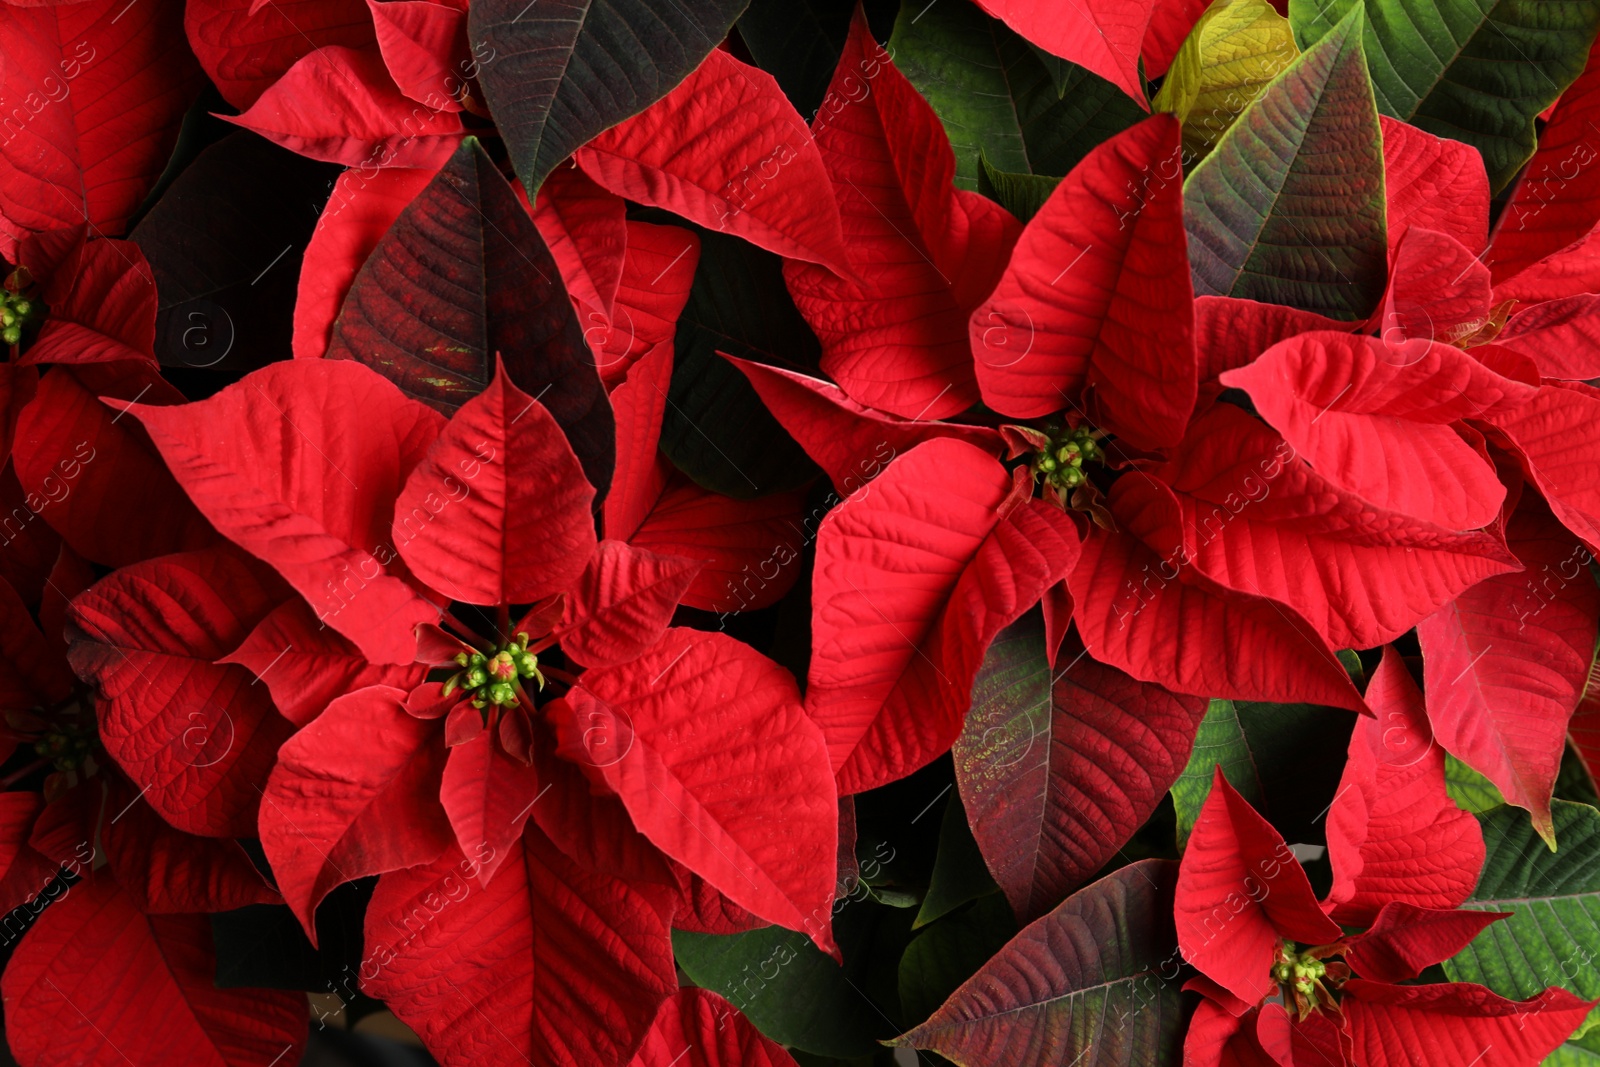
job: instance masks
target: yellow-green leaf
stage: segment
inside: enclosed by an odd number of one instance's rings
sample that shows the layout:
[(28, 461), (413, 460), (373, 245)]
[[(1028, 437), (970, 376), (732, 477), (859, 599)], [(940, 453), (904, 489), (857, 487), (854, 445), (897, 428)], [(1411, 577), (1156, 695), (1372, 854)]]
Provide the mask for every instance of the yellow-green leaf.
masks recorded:
[(1184, 163), (1188, 166), (1204, 157), (1227, 129), (1269, 82), (1285, 70), (1298, 54), (1289, 22), (1265, 0), (1215, 0), (1201, 17), (1178, 52), (1153, 103), (1154, 110), (1172, 112), (1183, 124)]

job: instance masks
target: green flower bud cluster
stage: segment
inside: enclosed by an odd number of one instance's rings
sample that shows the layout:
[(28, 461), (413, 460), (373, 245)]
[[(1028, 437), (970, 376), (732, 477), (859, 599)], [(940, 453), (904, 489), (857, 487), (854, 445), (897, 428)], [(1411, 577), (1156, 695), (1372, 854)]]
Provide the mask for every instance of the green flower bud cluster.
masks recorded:
[(1086, 462), (1104, 462), (1104, 453), (1092, 430), (1086, 426), (1067, 431), (1061, 436), (1052, 435), (1049, 445), (1035, 454), (1031, 466), (1034, 476), (1059, 489), (1068, 490), (1075, 489), (1089, 480), (1083, 467)]
[(9, 345), (20, 345), (25, 327), (41, 314), (42, 308), (37, 300), (24, 295), (20, 290), (32, 281), (23, 267), (14, 271), (0, 290), (0, 340)]
[(1327, 972), (1326, 964), (1321, 960), (1307, 955), (1298, 954), (1291, 943), (1283, 941), (1271, 971), (1272, 980), (1281, 985), (1291, 985), (1295, 991), (1309, 998)]
[(60, 725), (41, 736), (34, 744), (34, 751), (40, 757), (51, 760), (56, 771), (73, 771), (83, 766), (93, 754), (98, 742), (95, 732), (90, 728), (69, 723)]
[(513, 642), (488, 654), (462, 652), (455, 657), (455, 662), (461, 669), (444, 682), (443, 695), (448, 696), (458, 688), (464, 690), (473, 706), (481, 710), (491, 706), (508, 707), (518, 703), (517, 684), (520, 679), (532, 679), (541, 690), (546, 682), (539, 669), (537, 655), (528, 652), (529, 634), (518, 633)]

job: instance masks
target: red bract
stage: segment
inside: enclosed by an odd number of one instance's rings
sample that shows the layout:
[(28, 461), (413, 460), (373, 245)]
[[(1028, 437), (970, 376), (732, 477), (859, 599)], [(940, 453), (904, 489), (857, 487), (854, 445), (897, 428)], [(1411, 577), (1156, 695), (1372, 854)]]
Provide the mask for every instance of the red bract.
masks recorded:
[(952, 187), (955, 161), (937, 116), (872, 39), (864, 16), (858, 11), (827, 97), (811, 129), (830, 175), (843, 227), (850, 277), (813, 264), (789, 261), (784, 270), (794, 301), (823, 344), (823, 368), (857, 401), (908, 418), (940, 418), (962, 411), (978, 399), (964, 319), (994, 285), (1017, 234), (1016, 220), (991, 200)]
[[(230, 635), (208, 654), (220, 683), (250, 663), (276, 698), (304, 728), (283, 744), (261, 790), (260, 838), (287, 901), (313, 938), (315, 905), (336, 885), (366, 875), (384, 875), (367, 920), (372, 928), (455, 864), (471, 859), (475, 901), (494, 909), (504, 952), (520, 937), (534, 940), (535, 967), (486, 970), (483, 980), (532, 1012), (513, 1046), (542, 1064), (594, 1063), (574, 1043), (609, 1033), (616, 1056), (636, 1046), (672, 976), (665, 930), (679, 891), (669, 856), (737, 904), (832, 947), (829, 932), (837, 816), (822, 732), (803, 712), (792, 677), (748, 648), (722, 635), (666, 627), (697, 564), (595, 537), (591, 486), (555, 418), (501, 371), (445, 423), (370, 370), (347, 361), (298, 361), (271, 366), (210, 400), (170, 410), (137, 409), (188, 489), (227, 535), (335, 606), (321, 616), (347, 637), (316, 636), (311, 609), (281, 593), (234, 601)], [(495, 929), (473, 904), (420, 940), (395, 948), (395, 962), (369, 983), (447, 1059), (488, 1053), (455, 1029), (479, 1025), (431, 1007), (453, 987), (429, 976), (437, 953), (458, 954)], [(638, 826), (637, 859), (622, 874), (587, 842), (548, 839), (529, 817), (540, 802), (562, 812), (609, 811), (617, 833)], [(359, 405), (366, 414), (316, 443), (295, 436), (311, 402)], [(498, 613), (491, 637), (478, 637), (465, 622), (434, 607), (435, 603), (480, 604)], [(119, 663), (85, 658), (79, 667), (116, 693)], [(130, 691), (122, 696), (129, 718), (165, 714)], [(557, 936), (544, 909), (573, 909), (574, 926)], [(149, 563), (157, 581), (172, 581), (173, 562)], [(420, 680), (428, 665), (449, 669), (449, 679)], [(235, 768), (229, 781), (254, 783), (259, 776)], [(566, 691), (558, 700), (538, 695), (550, 683)], [(513, 626), (512, 605), (531, 605)], [(582, 1000), (586, 1015), (561, 1006)]]
[[(1193, 984), (1206, 997), (1188, 1033), (1185, 1062), (1212, 1064), (1253, 1061), (1266, 1053), (1282, 1062), (1317, 1063), (1316, 1049), (1332, 1063), (1352, 1062), (1364, 1067), (1427, 1063), (1469, 1048), (1499, 1064), (1534, 1064), (1564, 1039), (1593, 1005), (1563, 989), (1551, 988), (1532, 999), (1515, 1003), (1473, 984), (1403, 985), (1430, 965), (1452, 957), (1502, 913), (1446, 911), (1467, 898), (1482, 863), (1483, 845), (1476, 821), (1455, 807), (1444, 794), (1444, 756), (1426, 733), (1417, 692), (1397, 654), (1387, 649), (1366, 696), (1377, 717), (1357, 725), (1346, 772), (1327, 819), (1335, 888), (1320, 906), (1301, 868), (1281, 836), (1238, 795), (1219, 769), (1180, 866), (1176, 907), (1179, 946), (1185, 957), (1205, 974)], [(1347, 935), (1339, 924), (1367, 926), (1364, 933)], [(1289, 1012), (1266, 998), (1281, 992)]]

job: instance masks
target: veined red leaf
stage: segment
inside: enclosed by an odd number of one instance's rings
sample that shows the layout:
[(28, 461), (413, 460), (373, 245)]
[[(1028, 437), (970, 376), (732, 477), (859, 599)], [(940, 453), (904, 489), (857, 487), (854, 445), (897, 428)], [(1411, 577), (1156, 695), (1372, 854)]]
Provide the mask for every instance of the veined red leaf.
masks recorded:
[(818, 265), (787, 262), (784, 275), (797, 306), (823, 344), (822, 369), (857, 402), (906, 418), (942, 418), (962, 411), (978, 399), (966, 318), (995, 285), (1020, 229), (1015, 219), (984, 196), (954, 189), (955, 159), (940, 120), (872, 38), (864, 16), (858, 11), (823, 107), (813, 122), (812, 132), (833, 180), (853, 279), (842, 278)]
[[(1362, 933), (1346, 939), (1344, 957), (1360, 976), (1378, 981), (1398, 983), (1417, 978), (1427, 967), (1452, 958), (1487, 927), (1512, 913), (1465, 910), (1447, 910), (1422, 907), (1400, 900), (1393, 900), (1383, 905), (1370, 919), (1362, 921), (1369, 927)], [(1479, 862), (1470, 869), (1475, 879)]]
[(1491, 523), (1506, 494), (1488, 465), (1449, 424), (1464, 418), (1487, 417), (1532, 395), (1531, 388), (1499, 376), (1462, 350), (1420, 336), (1399, 353), (1376, 338), (1324, 331), (1295, 336), (1273, 347), (1251, 365), (1224, 373), (1222, 384), (1247, 391), (1257, 411), (1323, 479), (1376, 505), (1451, 530), (1472, 530)]
[(1441, 746), (1495, 783), (1507, 800), (1529, 810), (1542, 837), (1553, 840), (1549, 803), (1564, 748), (1567, 722), (1582, 696), (1596, 642), (1600, 592), (1588, 575), (1589, 551), (1563, 528), (1528, 492), (1507, 527), (1507, 541), (1526, 571), (1492, 577), (1465, 591), (1450, 604), (1417, 625), (1422, 650), (1428, 717)]
[(1343, 925), (1370, 926), (1386, 904), (1405, 903), (1427, 908), (1453, 908), (1465, 901), (1476, 883), (1485, 855), (1482, 831), (1474, 817), (1457, 806), (1445, 790), (1445, 751), (1435, 740), (1420, 693), (1393, 646), (1387, 646), (1364, 696), (1375, 717), (1360, 717), (1350, 742), (1346, 766), (1327, 818), (1328, 853), (1335, 877), (1325, 900), (1328, 912)]
[(610, 397), (616, 420), (616, 465), (612, 487), (603, 504), (603, 530), (609, 539), (630, 540), (663, 494), (671, 467), (659, 454), (658, 443), (671, 378), (674, 352), (671, 345), (659, 345), (626, 370), (623, 381), (615, 386)]
[(1600, 225), (1578, 236), (1568, 245), (1496, 286), (1495, 293), (1497, 299), (1513, 298), (1525, 302), (1535, 302), (1600, 291)]
[(269, 1067), (283, 1060), (297, 1061), (306, 1041), (308, 1016), (304, 993), (275, 990), (216, 987), (211, 923), (205, 915), (144, 915), (110, 877), (103, 872), (77, 885), (45, 912), (22, 939), (0, 982), (6, 1006), (6, 1037), (12, 1053), (27, 1067), (124, 1067), (129, 1063), (182, 1063), (202, 1067)]
[(848, 496), (880, 473), (897, 456), (931, 439), (945, 437), (964, 441), (997, 456), (1004, 450), (998, 434), (990, 428), (952, 423), (912, 421), (891, 416), (857, 403), (832, 383), (785, 369), (723, 355), (745, 375), (771, 413), (828, 475), (838, 493)]
[(1154, 810), (1185, 767), (1207, 700), (1177, 696), (1069, 649), (1066, 668), (1055, 679), (1046, 658), (1042, 619), (1026, 616), (993, 641), (973, 688), (972, 706), (954, 750), (956, 776), (967, 817), (984, 858), (1021, 922), (1029, 922), (1054, 906), (1108, 862)]
[(1525, 472), (1542, 494), (1555, 516), (1593, 551), (1600, 547), (1600, 487), (1592, 476), (1591, 457), (1600, 453), (1600, 392), (1582, 383), (1554, 382), (1541, 386), (1530, 400), (1507, 411), (1496, 411), (1489, 420), (1510, 439)]
[[(1155, 545), (1180, 567), (1188, 564), (1206, 578), (1238, 592), (1267, 597), (1294, 608), (1335, 648), (1368, 648), (1393, 639), (1482, 579), (1517, 569), (1518, 564), (1494, 529), (1462, 533), (1376, 506), (1345, 490), (1295, 455), (1289, 443), (1238, 407), (1219, 403), (1191, 426), (1190, 447), (1177, 449), (1178, 458), (1152, 471), (1152, 479), (1126, 481), (1125, 497), (1147, 501), (1146, 521), (1158, 521)], [(1474, 455), (1486, 478), (1494, 477), (1488, 465)]]
[(1128, 865), (1089, 886), (1025, 928), (957, 990), (926, 1022), (895, 1039), (892, 1044), (933, 1050), (965, 1067), (1019, 1067), (1039, 1063), (1077, 1063), (1089, 1067), (1169, 1062), (1178, 1054), (1181, 1003), (1177, 986), (1159, 975), (1177, 960), (1171, 917), (1175, 871), (1169, 861), (1148, 860)]
[(415, 625), (434, 618), (437, 612), (408, 585), (383, 569), (397, 558), (390, 542), (395, 497), (439, 431), (442, 418), (368, 369), (346, 361), (296, 360), (267, 366), (204, 401), (169, 407), (129, 404), (194, 504), (226, 537), (276, 568), (312, 607), (320, 619), (351, 640), (374, 663), (405, 664), (415, 659)]
[(466, 28), (466, 3), (459, 0), (368, 0), (377, 42), (387, 72), (402, 93), (434, 110), (461, 111), (463, 98), (470, 93), (469, 79), (475, 78), (479, 67), (470, 54)]
[[(804, 712), (794, 680), (782, 667), (726, 636), (674, 627), (644, 655), (620, 667), (589, 670), (567, 697), (572, 713), (557, 718), (564, 756), (596, 765), (593, 773), (621, 798), (635, 824), (660, 850), (701, 876), (736, 903), (770, 921), (807, 934), (825, 951), (834, 951), (831, 927), (838, 817), (836, 793), (821, 732)], [(590, 724), (597, 718), (611, 727), (598, 735)]]
[(538, 775), (530, 765), (506, 753), (495, 736), (486, 731), (473, 740), (450, 748), (440, 788), (440, 799), (451, 824), (457, 843), (464, 855), (478, 855), (481, 846), (487, 846), (491, 854), (482, 861), (477, 878), (485, 886), (522, 837), (522, 831), (540, 791)]
[(1499, 216), (1487, 261), (1498, 285), (1549, 256), (1560, 251), (1600, 222), (1600, 172), (1593, 166), (1598, 156), (1590, 141), (1600, 114), (1600, 67), (1592, 50), (1585, 72), (1563, 92), (1538, 137), (1536, 153), (1529, 159)]
[(78, 674), (98, 688), (100, 738), (110, 756), (143, 788), (145, 799), (172, 825), (183, 831), (211, 836), (252, 836), (261, 792), (278, 748), (292, 732), (289, 723), (276, 714), (266, 691), (241, 667), (215, 663), (238, 644), (285, 593), (279, 581), (231, 553), (218, 550), (167, 556), (118, 570), (78, 597), (71, 606), (69, 659)]
[(1435, 135), (1386, 115), (1380, 115), (1389, 248), (1393, 249), (1413, 224), (1452, 235), (1476, 255), (1486, 247), (1489, 207), (1489, 186), (1482, 155), (1470, 145)]
[(293, 597), (279, 605), (258, 622), (241, 644), (218, 662), (246, 666), (267, 689), (279, 712), (297, 726), (304, 726), (321, 713), (334, 698), (371, 685), (385, 685), (407, 690), (421, 683), (427, 668), (420, 664), (381, 665), (368, 662), (353, 643), (330, 629), (321, 626), (304, 599)]
[(602, 495), (609, 484), (614, 454), (612, 414), (557, 267), (528, 213), (475, 138), (468, 138), (427, 186), (400, 213), (357, 273), (334, 326), (325, 357), (359, 361), (391, 378), (405, 392), (449, 413), (487, 386), (501, 357), (511, 381), (541, 402), (563, 427), (591, 482)]
[(1037, 418), (1076, 405), (1081, 394), (1089, 390), (1099, 423), (1142, 449), (1176, 445), (1194, 406), (1197, 386), (1193, 299), (1184, 226), (1180, 126), (1171, 115), (1156, 115), (1100, 144), (1068, 174), (1025, 228), (994, 291), (970, 316), (970, 334), (983, 401), (1004, 415)]
[(1145, 74), (1151, 78), (1160, 77), (1165, 73), (1188, 35), (1208, 6), (1207, 0), (1156, 0), (1151, 6), (1149, 21), (1141, 47), (1141, 55)]
[(1154, 524), (1171, 520), (1146, 494), (1118, 490), (1113, 486), (1112, 510), (1125, 533), (1093, 529), (1068, 580), (1075, 607), (1074, 619), (1087, 649), (1100, 661), (1178, 693), (1275, 702), (1307, 702), (1360, 711), (1365, 705), (1327, 642), (1292, 609), (1260, 596), (1241, 594), (1206, 581), (1169, 551), (1161, 553), (1136, 534)]
[(364, 47), (375, 42), (373, 19), (364, 0), (236, 0), (195, 0), (186, 4), (185, 27), (192, 50), (225, 99), (236, 108), (247, 109), (300, 58), (326, 46)]
[[(119, 360), (138, 360), (154, 363), (157, 298), (155, 277), (138, 244), (114, 239), (79, 240), (70, 255), (50, 269), (43, 296), (49, 312), (33, 343), (18, 362), (22, 364), (109, 362)], [(31, 240), (19, 252), (19, 264), (29, 265)]]
[(742, 237), (785, 258), (818, 264), (843, 275), (849, 272), (837, 206), (831, 197), (817, 195), (829, 185), (828, 171), (805, 123), (771, 75), (716, 49), (674, 90), (640, 114), (600, 134), (577, 152), (576, 161), (598, 184), (630, 200), (670, 210), (698, 224)]
[(1595, 355), (1600, 348), (1600, 296), (1587, 293), (1536, 304), (1514, 314), (1495, 338), (1495, 344), (1523, 353), (1534, 361), (1543, 377), (1562, 379), (1586, 380), (1600, 377), (1600, 356)]
[(1520, 1067), (1539, 1062), (1577, 1029), (1592, 1005), (1563, 989), (1553, 988), (1522, 1002), (1507, 1001), (1482, 986), (1460, 983), (1414, 986), (1391, 985), (1355, 978), (1345, 985), (1346, 996), (1341, 1004), (1357, 1062), (1372, 1067), (1414, 1067), (1475, 1058), (1482, 1067)]
[(654, 349), (673, 342), (679, 318), (689, 298), (700, 255), (700, 238), (693, 232), (682, 227), (628, 220), (626, 224), (627, 245), (621, 274), (609, 314), (587, 309), (584, 318), (584, 336), (607, 388), (615, 388), (632, 365)]
[(88, 223), (98, 232), (120, 234), (162, 172), (178, 134), (182, 119), (202, 83), (200, 71), (180, 35), (182, 4), (175, 0), (149, 0), (131, 10), (117, 0), (90, 0), (86, 3), (0, 8), (0, 38), (6, 41), (5, 63), (0, 69), (0, 98), (7, 102), (6, 151), (0, 159), (0, 211), (16, 225), (36, 231)]
[[(904, 684), (935, 629), (964, 572), (1000, 519), (998, 509), (1011, 487), (1011, 479), (995, 458), (964, 442), (937, 439), (918, 446), (828, 514), (818, 532), (812, 613), (813, 650), (809, 671), (806, 708), (823, 729), (835, 770), (843, 768)], [(935, 484), (944, 490), (934, 497), (926, 491)], [(887, 728), (903, 728), (897, 717)]]
[(698, 561), (648, 552), (617, 540), (602, 540), (568, 597), (558, 629), (562, 650), (578, 662), (591, 667), (613, 666), (635, 657), (652, 644), (666, 628), (683, 595), (700, 569)]
[(438, 168), (448, 160), (466, 132), (457, 113), (421, 105), (401, 93), (390, 77), (381, 58), (369, 50), (334, 45), (317, 49), (299, 60), (243, 113), (229, 120), (292, 151), (316, 159), (364, 169), (378, 167)]
[(628, 543), (658, 554), (702, 561), (702, 567), (681, 598), (684, 606), (721, 613), (754, 610), (776, 603), (793, 585), (799, 575), (800, 552), (807, 538), (801, 524), (805, 490), (776, 493), (750, 500), (737, 500), (700, 487), (676, 470), (654, 477), (664, 487)]
[(281, 899), (257, 871), (246, 852), (233, 840), (196, 837), (173, 828), (131, 788), (121, 782), (110, 794), (101, 841), (113, 876), (136, 909), (147, 914), (205, 914), (232, 910), (254, 904), (279, 903)]
[(394, 543), (414, 575), (453, 600), (490, 606), (535, 602), (568, 589), (588, 565), (597, 545), (591, 506), (595, 493), (555, 417), (536, 399), (509, 382), (503, 365), (499, 365), (487, 388), (457, 410), (407, 479), (395, 504)]
[(1452, 235), (1412, 224), (1392, 254), (1389, 287), (1377, 325), (1389, 361), (1405, 365), (1424, 358), (1430, 341), (1437, 340), (1455, 343), (1471, 336), (1488, 324), (1492, 305), (1489, 271), (1473, 253)]
[(1202, 383), (1213, 381), (1226, 371), (1246, 366), (1274, 345), (1298, 334), (1321, 330), (1356, 329), (1360, 324), (1333, 320), (1317, 314), (1281, 305), (1231, 297), (1201, 296), (1195, 299), (1195, 341), (1199, 363), (1199, 378)]
[[(679, 892), (681, 878), (673, 863), (635, 827), (623, 803), (615, 794), (594, 788), (579, 765), (556, 756), (556, 735), (547, 722), (536, 724), (531, 754), (541, 790), (529, 816), (555, 847), (583, 869), (631, 883), (647, 883), (668, 888), (673, 895)], [(597, 748), (611, 742), (626, 725), (604, 713), (597, 719), (580, 724), (589, 732), (587, 736)]]
[(1270, 973), (1280, 939), (1286, 938), (1310, 945), (1332, 944), (1343, 936), (1340, 927), (1322, 912), (1305, 873), (1280, 834), (1235, 791), (1218, 766), (1208, 796), (1186, 846), (1176, 887), (1176, 919), (1178, 943), (1184, 959), (1245, 1003), (1255, 1005), (1278, 988)]
[(857, 793), (902, 778), (944, 754), (958, 738), (971, 701), (974, 680), (991, 641), (1066, 576), (1080, 553), (1077, 525), (1056, 506), (1035, 498), (1004, 513), (967, 563), (926, 640), (918, 646), (880, 708), (837, 773), (842, 793)]
[(296, 358), (321, 358), (327, 350), (333, 325), (356, 274), (400, 212), (425, 188), (433, 176), (431, 171), (400, 168), (371, 169), (351, 168), (338, 176), (328, 203), (319, 218), (303, 258), (294, 313), (293, 351)]
[(417, 1033), (445, 1067), (583, 1067), (626, 1063), (645, 1038), (658, 1009), (677, 986), (662, 891), (636, 888), (619, 879), (587, 873), (561, 854), (536, 828), (528, 829), (488, 888), (472, 882), (481, 857), (465, 858), (453, 847), (433, 863), (383, 876), (367, 909), (365, 939), (377, 973), (363, 979), (363, 991), (380, 998)]
[[(13, 462), (31, 510), (62, 535), (78, 554), (105, 565), (123, 566), (165, 554), (209, 547), (221, 543), (216, 532), (188, 498), (135, 418), (126, 417), (131, 404), (176, 405), (184, 396), (164, 380), (153, 364), (121, 360), (115, 363), (54, 368), (42, 377), (36, 395), (19, 417)], [(151, 514), (161, 514), (161, 522), (148, 521)]]
[[(577, 302), (590, 304), (603, 318), (611, 316), (623, 270), (630, 229), (625, 218), (626, 203), (622, 198), (598, 186), (578, 168), (559, 168), (548, 177), (534, 203), (533, 218), (560, 270), (566, 289)], [(594, 325), (585, 319), (585, 328)]]
[(284, 742), (261, 798), (260, 839), (285, 900), (316, 944), (315, 909), (328, 892), (346, 881), (434, 862), (452, 843), (451, 825), (438, 796), (447, 753), (437, 721), (419, 719), (404, 711), (404, 692), (388, 686), (373, 686), (336, 699), (319, 717)]
[(733, 1006), (713, 991), (692, 987), (679, 990), (662, 1007), (629, 1067), (794, 1067), (795, 1061), (783, 1047), (766, 1038)]
[(1137, 59), (1157, 0), (1093, 0), (1061, 6), (1045, 0), (979, 0), (979, 5), (992, 16), (997, 17), (1041, 49), (1081, 66), (1114, 83), (1137, 102), (1148, 107)]

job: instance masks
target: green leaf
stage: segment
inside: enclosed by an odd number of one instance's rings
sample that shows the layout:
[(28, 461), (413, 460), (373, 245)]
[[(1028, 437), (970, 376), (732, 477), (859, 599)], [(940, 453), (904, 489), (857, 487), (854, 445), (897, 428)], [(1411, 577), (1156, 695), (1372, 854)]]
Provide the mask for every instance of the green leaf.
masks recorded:
[(835, 903), (834, 934), (844, 956), (843, 968), (814, 947), (804, 934), (774, 926), (730, 936), (672, 932), (677, 963), (694, 984), (716, 991), (747, 1016), (758, 1029), (772, 1040), (823, 1056), (850, 1058), (869, 1054), (898, 1029), (897, 963), (908, 940), (913, 913), (905, 909), (889, 908), (856, 897), (865, 896), (865, 888)]
[(753, 0), (736, 25), (740, 36), (758, 66), (772, 74), (800, 114), (809, 117), (817, 111), (825, 95), (848, 36), (852, 5), (822, 0)]
[(1289, 0), (1290, 21), (1303, 48), (1331, 33), (1350, 11), (1365, 6), (1364, 44), (1379, 110), (1435, 134), (1471, 144), (1482, 153), (1493, 191), (1501, 190), (1532, 155), (1536, 146), (1535, 118), (1583, 72), (1600, 20), (1598, 0), (1322, 0)]
[(1383, 294), (1387, 270), (1386, 216), (1381, 131), (1361, 49), (1360, 11), (1297, 58), (1244, 112), (1190, 176), (1185, 186), (1185, 215), (1196, 295), (1224, 295), (1290, 306), (1344, 320), (1365, 320)]
[(998, 1064), (1067, 1064), (1083, 1067), (1177, 1064), (1181, 1053), (1182, 1005), (1176, 977), (1180, 966), (1171, 909), (1177, 864), (1153, 859), (1125, 867), (1090, 885), (1021, 931), (925, 1022), (894, 1040), (891, 1044), (935, 1051), (962, 1067), (991, 1067)]
[(1445, 758), (1446, 791), (1458, 807), (1475, 815), (1490, 811), (1505, 804), (1504, 797), (1492, 782), (1447, 752)]
[(1356, 717), (1345, 710), (1304, 703), (1280, 704), (1238, 701), (1235, 706), (1256, 766), (1262, 791), (1263, 811), (1290, 843), (1320, 844), (1324, 841), (1326, 815), (1337, 793)]
[(1177, 836), (1179, 849), (1184, 847), (1212, 786), (1215, 766), (1221, 765), (1228, 782), (1254, 805), (1261, 805), (1261, 790), (1254, 761), (1234, 704), (1230, 700), (1213, 699), (1198, 731), (1188, 764), (1170, 791), (1177, 816)]
[(966, 907), (935, 922), (912, 940), (899, 964), (899, 993), (907, 1020), (923, 1020), (929, 1017), (960, 985), (1001, 949), (1018, 932), (1014, 915), (1002, 894), (993, 894), (976, 900)]
[(641, 112), (675, 88), (725, 37), (750, 0), (607, 0), (476, 0), (469, 11), (468, 30), (483, 92), (516, 171), (532, 198), (547, 174), (583, 144), (613, 125)]
[(1479, 983), (1510, 999), (1529, 998), (1549, 986), (1562, 986), (1587, 999), (1600, 997), (1600, 841), (1600, 809), (1556, 799), (1551, 807), (1559, 851), (1552, 853), (1532, 827), (1524, 811), (1506, 805), (1478, 816), (1483, 828), (1487, 854), (1479, 883), (1464, 908), (1509, 912), (1513, 915), (1487, 928), (1457, 956), (1442, 965), (1451, 980)]
[(1143, 110), (1120, 89), (1080, 67), (1060, 60), (1055, 75), (1034, 49), (1018, 35), (967, 0), (943, 0), (930, 6), (925, 0), (905, 0), (889, 44), (896, 66), (931, 104), (945, 126), (957, 159), (957, 187), (979, 191), (980, 153), (1001, 173), (1063, 176), (1096, 145), (1145, 117)]
[(1182, 122), (1185, 165), (1191, 165), (1204, 157), (1244, 110), (1299, 54), (1288, 21), (1265, 0), (1217, 0), (1204, 12), (1177, 53), (1152, 104), (1153, 110), (1171, 112)]
[(997, 171), (986, 158), (980, 153), (977, 192), (998, 203), (1023, 223), (1028, 222), (1040, 209), (1062, 179), (1039, 175)]
[(688, 301), (678, 320), (673, 373), (660, 436), (660, 448), (681, 470), (705, 488), (734, 497), (747, 498), (800, 487), (820, 471), (769, 411), (745, 376), (717, 353), (814, 373), (821, 347), (790, 299), (782, 277), (782, 259), (737, 238), (700, 229), (701, 253)]
[(1569, 1041), (1560, 1046), (1542, 1061), (1542, 1067), (1600, 1067), (1600, 1052), (1591, 1050), (1581, 1043)]
[(943, 815), (938, 848), (928, 890), (914, 924), (918, 928), (928, 925), (967, 903), (986, 895), (998, 893), (998, 887), (987, 868), (970, 828), (958, 789), (951, 789)]

